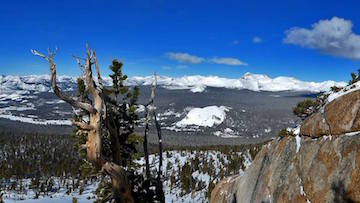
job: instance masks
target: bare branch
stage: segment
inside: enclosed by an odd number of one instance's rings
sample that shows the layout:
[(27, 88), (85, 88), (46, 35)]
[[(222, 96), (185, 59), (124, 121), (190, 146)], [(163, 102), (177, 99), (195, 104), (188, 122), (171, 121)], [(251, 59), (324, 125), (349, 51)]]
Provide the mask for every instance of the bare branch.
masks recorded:
[(93, 79), (92, 72), (92, 67), (91, 69), (92, 61), (92, 54), (90, 54), (90, 51), (87, 43), (86, 46), (87, 59), (86, 59), (84, 71), (85, 81), (87, 84), (89, 89), (93, 95), (95, 98), (95, 96), (99, 96), (99, 92), (97, 92), (95, 83)]
[(29, 51), (31, 51), (33, 55), (42, 57), (43, 58), (47, 60), (48, 60), (48, 57), (43, 54), (42, 54), (36, 50), (32, 49)]
[(145, 161), (146, 171), (146, 176), (149, 180), (150, 176), (150, 172), (149, 159), (147, 142), (149, 131), (150, 113), (150, 105), (152, 108), (154, 112), (154, 103), (156, 78), (156, 74), (154, 72), (154, 82), (153, 82), (151, 95), (149, 101), (149, 102), (145, 107), (146, 112), (145, 116), (146, 116), (145, 130), (143, 144)]
[(82, 60), (86, 61), (86, 59), (73, 55), (73, 59), (74, 58), (81, 69), (82, 70), (84, 69), (84, 65), (81, 63), (81, 59)]
[(57, 49), (53, 52), (50, 51), (50, 49), (48, 49), (49, 56), (46, 56), (35, 50), (31, 50), (31, 51), (34, 55), (39, 56), (47, 60), (48, 61), (51, 74), (51, 82), (52, 88), (55, 94), (61, 99), (68, 103), (72, 106), (78, 108), (80, 108), (87, 111), (91, 113), (95, 113), (96, 111), (96, 109), (92, 107), (93, 106), (87, 103), (80, 102), (65, 94), (59, 89), (56, 83), (56, 65), (57, 64), (53, 63), (53, 58), (55, 55), (57, 51)]
[(103, 89), (103, 85), (101, 77), (99, 68), (98, 63), (96, 56), (95, 51), (92, 51), (94, 60), (94, 62), (96, 70), (97, 76), (99, 87), (102, 92)]
[(156, 72), (154, 72), (154, 80), (152, 86), (152, 90), (150, 100), (151, 105), (152, 103), (153, 111), (155, 108), (154, 101), (155, 95), (155, 91), (157, 84), (157, 79)]
[(86, 42), (86, 50), (87, 56), (91, 63), (92, 55), (91, 50), (90, 50), (88, 45)]
[(49, 49), (51, 48), (48, 48), (48, 52), (49, 58), (53, 58), (53, 56), (55, 56), (58, 50), (57, 46), (53, 52)]
[(86, 131), (93, 130), (94, 128), (94, 126), (87, 124), (83, 122), (79, 122), (74, 120), (72, 120), (72, 124), (75, 125), (82, 130), (88, 130)]
[(157, 79), (156, 72), (154, 72), (154, 80), (152, 84), (151, 91), (151, 95), (149, 99), (149, 102), (144, 106), (147, 107), (151, 105), (153, 109), (154, 107), (154, 103), (153, 105), (155, 96), (155, 91), (157, 83)]

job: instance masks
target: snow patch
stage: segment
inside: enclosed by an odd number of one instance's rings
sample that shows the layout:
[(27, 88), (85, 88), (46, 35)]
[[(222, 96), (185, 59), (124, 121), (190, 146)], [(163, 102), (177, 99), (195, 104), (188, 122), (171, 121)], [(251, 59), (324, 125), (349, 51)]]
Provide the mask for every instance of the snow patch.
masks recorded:
[(190, 91), (194, 93), (203, 92), (206, 88), (206, 86), (196, 86), (190, 89)]
[(33, 117), (24, 117), (12, 115), (0, 115), (0, 118), (3, 118), (11, 120), (16, 121), (27, 123), (43, 125), (72, 125), (71, 121), (67, 120), (53, 120), (37, 119), (32, 116)]
[(348, 136), (352, 136), (359, 135), (360, 133), (360, 131), (354, 131), (356, 132), (351, 132), (344, 134)]
[(236, 138), (238, 137), (238, 133), (233, 130), (229, 128), (226, 128), (222, 131), (215, 131), (213, 134), (216, 136), (224, 138)]
[(273, 130), (269, 127), (265, 129), (264, 130), (265, 133), (269, 133)]
[(295, 139), (296, 137), (296, 146), (297, 144), (296, 149), (296, 153), (298, 153), (301, 146), (301, 137), (298, 135), (296, 135)]
[(65, 101), (57, 99), (53, 100), (44, 102), (47, 104), (56, 104), (65, 103)]
[(135, 111), (137, 113), (144, 112), (145, 110), (145, 106), (143, 105), (137, 105), (137, 107)]
[(220, 107), (216, 106), (206, 106), (208, 107), (198, 108), (194, 108), (189, 111), (185, 118), (184, 118), (180, 121), (176, 123), (176, 126), (181, 127), (185, 127), (191, 125), (193, 125), (205, 127), (213, 127), (214, 125), (218, 125), (222, 123), (225, 120), (226, 116), (226, 112), (230, 109), (229, 107), (221, 106)]

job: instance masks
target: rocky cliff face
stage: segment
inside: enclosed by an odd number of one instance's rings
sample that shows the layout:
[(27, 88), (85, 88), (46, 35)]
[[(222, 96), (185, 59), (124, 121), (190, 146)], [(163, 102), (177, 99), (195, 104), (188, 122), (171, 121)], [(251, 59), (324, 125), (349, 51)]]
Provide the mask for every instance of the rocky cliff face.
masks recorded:
[(242, 177), (238, 176), (226, 179), (217, 184), (212, 193), (211, 202), (320, 202), (343, 202), (343, 200), (351, 200), (355, 202), (360, 201), (360, 135), (355, 135), (351, 136), (346, 135), (335, 138), (324, 137), (317, 139), (306, 137), (301, 139), (301, 145), (297, 153), (297, 147), (296, 138), (292, 137), (286, 137), (281, 140), (276, 140), (271, 142), (264, 146), (257, 156), (252, 164)]
[(300, 132), (302, 136), (290, 137), (286, 137), (280, 140), (274, 140), (264, 146), (255, 159), (250, 167), (243, 176), (236, 176), (225, 179), (218, 183), (212, 193), (211, 202), (307, 202), (360, 202), (360, 132), (355, 132), (360, 130), (360, 91), (356, 90), (345, 94), (327, 103), (323, 109), (309, 117), (302, 126)]
[(316, 138), (325, 135), (339, 135), (350, 132), (359, 131), (360, 129), (360, 90), (356, 90), (340, 97), (335, 99), (327, 104), (317, 112), (313, 114), (307, 119), (304, 122), (301, 127), (301, 135), (304, 135)]

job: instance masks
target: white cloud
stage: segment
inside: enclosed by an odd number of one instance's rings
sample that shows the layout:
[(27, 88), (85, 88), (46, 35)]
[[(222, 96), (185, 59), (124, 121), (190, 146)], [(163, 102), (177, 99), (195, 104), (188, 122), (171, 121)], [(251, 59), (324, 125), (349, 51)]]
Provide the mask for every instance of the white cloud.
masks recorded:
[(262, 43), (263, 40), (261, 40), (263, 39), (257, 36), (254, 36), (252, 42), (255, 43)]
[(352, 31), (353, 24), (350, 20), (346, 20), (338, 17), (334, 17), (329, 20), (321, 20), (313, 24), (310, 29), (302, 28), (298, 27), (294, 27), (286, 31), (285, 34), (284, 43), (298, 45), (302, 47), (314, 49), (326, 54), (360, 60), (360, 36)]
[(203, 62), (206, 60), (203, 58), (198, 56), (187, 54), (189, 53), (184, 53), (176, 52), (178, 53), (172, 52), (168, 52), (167, 55), (169, 59), (175, 60), (181, 63), (198, 64)]
[[(169, 52), (166, 54), (169, 59), (175, 60), (181, 63), (196, 64), (202, 63), (205, 62), (209, 62), (217, 64), (229, 65), (236, 66), (247, 66), (248, 64), (236, 58), (224, 57), (214, 57), (210, 59), (206, 59), (202, 57), (197, 56), (188, 54), (189, 53), (173, 52)], [(184, 65), (178, 65), (174, 68), (181, 69), (188, 68), (188, 66)], [(172, 67), (165, 67), (165, 69), (169, 69)]]
[(218, 64), (230, 65), (235, 66), (247, 66), (248, 64), (239, 60), (240, 59), (234, 58), (221, 58), (215, 57), (209, 60), (212, 62)]

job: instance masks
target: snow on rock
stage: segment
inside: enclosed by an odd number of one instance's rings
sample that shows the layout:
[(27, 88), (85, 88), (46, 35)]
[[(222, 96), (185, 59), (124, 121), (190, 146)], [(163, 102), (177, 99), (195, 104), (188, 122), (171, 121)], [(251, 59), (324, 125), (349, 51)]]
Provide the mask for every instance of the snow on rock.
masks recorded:
[(354, 132), (350, 132), (345, 134), (345, 135), (350, 136), (360, 135), (360, 131), (356, 131)]
[(208, 107), (198, 108), (194, 108), (189, 111), (187, 115), (183, 119), (176, 123), (177, 128), (178, 127), (183, 127), (191, 125), (193, 125), (205, 127), (213, 127), (214, 125), (218, 125), (222, 123), (225, 120), (226, 116), (226, 112), (229, 111), (229, 107), (221, 106), (220, 107), (216, 106), (206, 106)]
[(338, 92), (334, 92), (330, 93), (330, 94), (327, 99), (328, 101), (329, 102), (330, 102), (344, 95), (357, 90), (360, 90), (360, 81), (358, 82), (357, 82), (351, 85), (347, 86)]
[(287, 128), (287, 131), (293, 133), (291, 134), (295, 135), (296, 145), (296, 153), (298, 153), (300, 149), (301, 145), (300, 129), (301, 126), (299, 125), (293, 128)]
[(299, 125), (293, 129), (293, 133), (296, 135), (300, 135), (300, 127), (302, 126)]
[(296, 146), (297, 144), (296, 149), (296, 153), (298, 153), (301, 146), (301, 137), (298, 135), (296, 135), (295, 139), (296, 137)]

